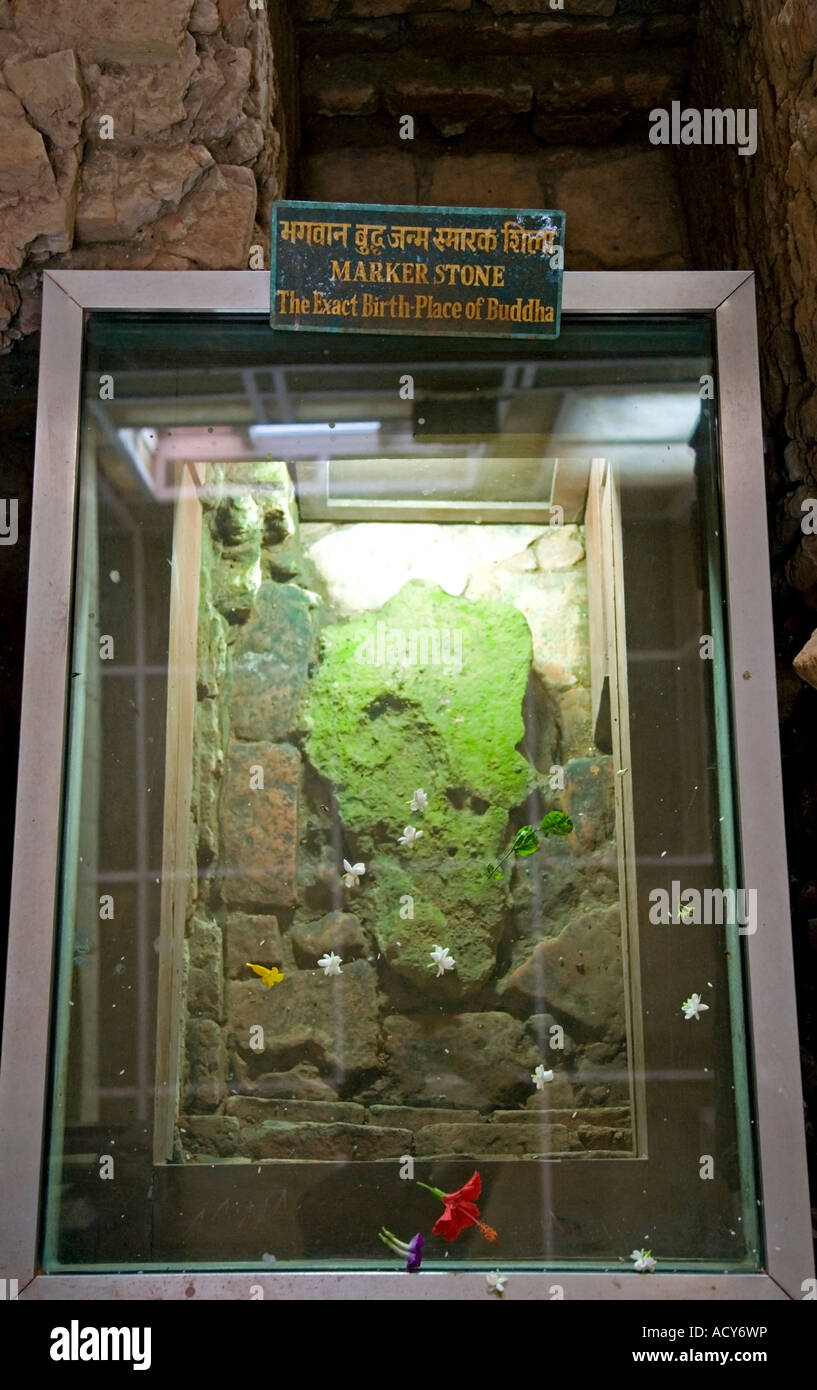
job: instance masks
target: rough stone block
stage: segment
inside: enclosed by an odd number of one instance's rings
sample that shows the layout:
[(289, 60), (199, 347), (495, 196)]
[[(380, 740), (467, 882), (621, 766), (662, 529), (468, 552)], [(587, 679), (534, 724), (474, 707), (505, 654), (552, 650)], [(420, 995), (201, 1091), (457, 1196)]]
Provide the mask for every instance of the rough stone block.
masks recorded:
[(544, 1124), (433, 1124), (415, 1133), (416, 1155), (466, 1154), (481, 1157), (538, 1155), (565, 1151), (570, 1147), (568, 1131), (564, 1126)]
[(184, 37), (194, 0), (140, 0), (139, 5), (123, 4), (118, 0), (96, 0), (90, 8), (87, 0), (16, 0), (14, 13), (17, 29), (31, 48), (51, 52), (72, 47), (82, 59), (116, 62), (127, 62), (142, 57), (160, 63), (174, 58)]
[(189, 938), (189, 967), (187, 985), (187, 1005), (189, 1014), (219, 1019), (223, 1016), (223, 968), (221, 930), (217, 923), (194, 917)]
[(317, 922), (293, 926), (290, 933), (296, 960), (301, 966), (314, 968), (322, 954), (334, 952), (345, 962), (365, 955), (370, 947), (367, 938), (358, 918), (353, 914), (332, 910)]
[(298, 1063), (289, 1070), (271, 1073), (263, 1073), (254, 1078), (249, 1076), (249, 1069), (241, 1054), (233, 1052), (235, 1080), (231, 1082), (231, 1089), (244, 1095), (269, 1099), (291, 1099), (329, 1102), (338, 1100), (336, 1092), (320, 1075), (317, 1067), (307, 1063)]
[(414, 1136), (410, 1131), (395, 1129), (382, 1129), (369, 1125), (308, 1123), (290, 1124), (273, 1122), (244, 1128), (241, 1141), (242, 1146), (252, 1159), (308, 1160), (330, 1162), (338, 1160), (361, 1161), (400, 1157), (413, 1152)]
[(576, 1134), (583, 1148), (587, 1150), (620, 1151), (625, 1151), (632, 1148), (633, 1140), (632, 1131), (628, 1128), (584, 1124), (577, 1127)]
[(367, 1108), (370, 1122), (387, 1127), (393, 1127), (415, 1131), (434, 1124), (464, 1124), (480, 1122), (480, 1113), (475, 1109), (447, 1109), (430, 1106), (420, 1107), (385, 1105), (378, 1104)]
[(75, 54), (69, 49), (40, 58), (33, 58), (6, 64), (3, 74), (8, 85), (21, 100), (32, 122), (56, 147), (71, 148), (77, 144), (82, 134), (82, 124), (86, 109), (86, 95), (83, 81)]
[[(231, 740), (228, 748), (221, 801), (223, 894), (227, 903), (239, 905), (254, 903), (273, 908), (292, 907), (295, 901), (298, 799), (301, 773), (301, 761), (297, 750), (289, 746), (264, 743), (241, 743)], [(263, 787), (258, 786), (259, 769), (263, 771)]]
[(505, 981), (505, 990), (541, 1006), (559, 1016), (564, 1015), (602, 1035), (611, 1030), (619, 1033), (624, 1009), (619, 907), (615, 906), (607, 909), (591, 911), (570, 922), (559, 936), (539, 943), (526, 962), (515, 970)]
[(205, 142), (209, 147), (228, 138), (244, 120), (243, 108), (249, 94), (252, 77), (252, 56), (248, 48), (221, 44), (212, 51), (200, 54), (198, 68), (184, 98), (187, 117), (191, 122), (190, 131), (192, 138)]
[(442, 155), (433, 165), (427, 202), (447, 206), (520, 207), (538, 208), (542, 202), (542, 193), (534, 159), (518, 155), (485, 153), (478, 155)]
[(556, 572), (568, 570), (584, 558), (583, 527), (572, 524), (547, 528), (533, 547), (536, 563), (541, 570), (548, 572)]
[(514, 605), (525, 616), (533, 642), (533, 668), (548, 690), (563, 691), (578, 684), (589, 685), (587, 594), (585, 565), (577, 565), (565, 572), (514, 572), (498, 565), (477, 571), (470, 578), (466, 594), (469, 599), (503, 600)]
[(206, 269), (247, 269), (258, 199), (255, 178), (251, 169), (232, 165), (218, 165), (207, 170), (175, 210), (159, 218), (152, 228), (151, 243), (156, 250), (163, 250), (187, 261), (191, 266)]
[(254, 611), (239, 633), (234, 646), (229, 711), (232, 733), (240, 739), (274, 742), (284, 740), (304, 730), (305, 724), (302, 706), (310, 661), (314, 655), (314, 596), (294, 584), (280, 584), (267, 580), (260, 585)]
[(219, 485), (219, 498), (212, 512), (212, 528), (216, 540), (226, 547), (231, 548), (256, 543), (260, 545), (261, 523), (261, 507), (250, 491), (239, 490), (252, 487), (252, 477), (235, 477), (232, 470), (224, 468)]
[[(649, 151), (641, 150), (613, 160), (608, 156), (593, 165), (568, 169), (557, 178), (554, 206), (565, 211), (570, 230), (567, 246), (567, 269), (659, 269), (682, 268), (687, 264), (679, 196), (671, 150), (656, 149)], [(604, 217), (599, 219), (598, 208), (604, 208)]]
[(213, 577), (213, 601), (217, 610), (230, 625), (246, 623), (251, 613), (262, 581), (260, 536), (256, 536), (241, 545), (223, 549)]
[(241, 979), (246, 982), (250, 981), (250, 973), (247, 969), (247, 961), (267, 966), (281, 966), (284, 959), (280, 932), (276, 916), (267, 915), (251, 915), (243, 913), (229, 913), (225, 928), (226, 954), (226, 969), (228, 977)]
[(232, 1158), (241, 1152), (239, 1120), (226, 1115), (199, 1116), (185, 1115), (179, 1125), (179, 1135), (182, 1152), (185, 1158), (201, 1154)]
[(204, 145), (193, 145), (185, 148), (169, 150), (147, 149), (117, 151), (100, 147), (89, 151), (83, 164), (77, 209), (76, 231), (78, 241), (84, 243), (130, 240), (169, 207), (175, 208), (193, 185), (214, 161)]
[(817, 689), (817, 628), (811, 636), (802, 649), (798, 652), (793, 661), (793, 667), (800, 679)]
[(213, 1019), (188, 1019), (186, 1026), (186, 1053), (187, 1079), (183, 1100), (183, 1107), (189, 1114), (214, 1111), (221, 1100), (224, 1090), (225, 1056), (221, 1027)]
[(410, 153), (363, 149), (341, 149), (305, 157), (303, 168), (303, 183), (304, 197), (317, 201), (366, 202), (371, 198), (373, 189), (377, 189), (377, 196), (385, 202), (397, 204), (414, 204), (417, 200), (417, 182), (413, 158)]
[(612, 837), (615, 829), (615, 813), (612, 757), (598, 756), (594, 758), (571, 759), (565, 764), (564, 809), (572, 819), (574, 828), (571, 837), (571, 849), (574, 843), (581, 853), (591, 852)]
[(484, 120), (486, 108), (496, 115), (517, 115), (530, 111), (533, 100), (533, 85), (517, 60), (496, 56), (489, 59), (478, 59), (452, 69), (450, 62), (436, 57), (393, 67), (393, 60), (373, 60), (372, 67), (380, 70), (380, 79), (385, 91), (385, 104), (395, 117), (408, 110), (426, 116), (445, 134), (461, 133), (465, 125), (474, 120)]
[[(325, 1124), (344, 1124), (361, 1125), (367, 1122), (367, 1109), (362, 1105), (354, 1102), (272, 1099), (257, 1097), (233, 1096), (226, 1101), (225, 1110), (228, 1115), (234, 1115), (243, 1123), (253, 1125), (266, 1124), (271, 1122)], [(384, 1118), (382, 1127), (405, 1128), (409, 1126), (400, 1126), (394, 1121), (390, 1126)]]
[[(378, 1069), (378, 1023), (376, 972), (368, 963), (359, 960), (343, 967), (340, 976), (326, 977), (320, 970), (289, 973), (284, 982), (269, 991), (260, 980), (228, 983), (228, 1012), (230, 1033), (238, 1050), (258, 1071), (286, 1067), (303, 1060), (330, 1070), (345, 1079)], [(264, 1030), (264, 1052), (255, 1052), (249, 1047), (250, 1027), (260, 1024)]]
[(207, 35), (215, 34), (219, 30), (220, 18), (216, 0), (194, 0), (193, 9), (189, 20), (188, 27), (191, 32)]
[(576, 1094), (572, 1078), (553, 1066), (553, 1057), (546, 1055), (546, 1064), (554, 1069), (553, 1082), (547, 1083), (543, 1091), (534, 1091), (528, 1098), (525, 1104), (527, 1113), (534, 1112), (552, 1112), (574, 1105)]
[(119, 65), (103, 62), (82, 64), (89, 97), (89, 111), (85, 126), (86, 137), (94, 144), (104, 144), (101, 132), (112, 129), (101, 124), (104, 116), (113, 121), (113, 138), (122, 144), (136, 146), (146, 142), (183, 143), (190, 136), (189, 121), (186, 126), (184, 98), (200, 62), (194, 36), (186, 34), (180, 44), (171, 62), (135, 56)]
[(378, 90), (368, 75), (365, 60), (350, 63), (346, 59), (307, 57), (302, 64), (302, 90), (301, 97), (303, 110), (310, 115), (335, 117), (371, 115), (377, 110), (380, 102)]
[(558, 699), (562, 734), (562, 757), (567, 759), (579, 756), (591, 756), (596, 751), (593, 736), (591, 695), (588, 686), (578, 685), (559, 693)]
[(33, 254), (47, 254), (67, 250), (71, 243), (76, 197), (76, 176), (79, 162), (74, 150), (54, 150), (52, 169), (41, 135), (27, 122), (23, 105), (9, 89), (0, 89), (0, 264), (7, 270), (18, 270), (27, 250)]
[(194, 771), (194, 802), (198, 833), (196, 851), (199, 865), (206, 867), (217, 858), (219, 841), (218, 824), (218, 801), (223, 773), (223, 754), (219, 703), (214, 699), (205, 699), (197, 704), (195, 715), (195, 738), (196, 760)]
[(442, 1017), (437, 1013), (408, 1017), (394, 1014), (385, 1020), (385, 1041), (391, 1079), (390, 1094), (395, 1100), (410, 1104), (433, 1104), (441, 1101), (449, 1106), (492, 1108), (524, 1098), (531, 1088), (530, 1075), (538, 1060), (535, 1050), (526, 1038), (523, 1024), (506, 1013), (485, 1012)]
[(11, 283), (6, 275), (0, 274), (0, 330), (6, 329), (20, 306), (21, 298), (17, 288)]

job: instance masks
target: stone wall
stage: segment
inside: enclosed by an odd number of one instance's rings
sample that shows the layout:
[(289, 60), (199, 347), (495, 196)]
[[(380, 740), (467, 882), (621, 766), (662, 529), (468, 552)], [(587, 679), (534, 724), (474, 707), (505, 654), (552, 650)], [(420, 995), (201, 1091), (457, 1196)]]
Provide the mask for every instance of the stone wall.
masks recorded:
[(269, 210), (284, 189), (294, 132), (294, 47), (284, 0), (267, 0), (255, 9), (249, 0), (31, 0), (0, 0), (0, 350), (38, 326), (38, 271), (47, 266), (137, 269), (245, 269), (253, 246), (261, 246), (268, 266)]
[[(696, 267), (705, 268), (749, 268), (757, 275), (760, 359), (766, 435), (766, 464), (785, 800), (796, 967), (804, 1044), (804, 1080), (812, 1114), (817, 1095), (817, 990), (814, 983), (817, 942), (817, 692), (799, 678), (791, 665), (817, 627), (817, 536), (803, 530), (804, 501), (817, 498), (817, 68), (817, 10), (812, 0), (702, 0), (692, 97), (695, 105), (758, 109), (758, 149), (752, 158), (727, 147), (689, 147), (680, 167)], [(800, 669), (803, 679), (817, 685), (817, 639), (813, 639)], [(812, 1164), (817, 1177), (817, 1145), (811, 1128)]]
[[(177, 1159), (367, 1158), (462, 1153), (484, 1156), (629, 1151), (631, 1143), (611, 761), (593, 746), (590, 725), (585, 558), (582, 527), (300, 524), (286, 467), (273, 464), (217, 466), (210, 481), (222, 493), (207, 510), (203, 550), (186, 1006), (186, 1058)], [(567, 809), (575, 829), (489, 881), (486, 871), (519, 826), (555, 809)], [(457, 969), (437, 979), (429, 955), (438, 943), (449, 946)], [(543, 1093), (534, 1089), (530, 1074), (541, 1060), (555, 1071)], [(342, 957), (341, 973), (328, 979), (317, 962), (328, 951)], [(272, 988), (248, 970), (248, 961), (283, 973)], [(343, 881), (343, 861), (365, 865), (357, 884)], [(424, 830), (412, 848), (398, 843), (408, 822)], [(416, 787), (426, 790), (428, 806), (409, 809)]]
[[(292, 0), (301, 56), (301, 106), (303, 153), (295, 180), (296, 195), (312, 199), (419, 204), (558, 208), (567, 211), (567, 269), (675, 269), (690, 264), (672, 152), (648, 144), (648, 111), (683, 95), (694, 28), (694, 0), (567, 0), (559, 11), (546, 0), (340, 0)], [(413, 121), (410, 140), (404, 118)]]

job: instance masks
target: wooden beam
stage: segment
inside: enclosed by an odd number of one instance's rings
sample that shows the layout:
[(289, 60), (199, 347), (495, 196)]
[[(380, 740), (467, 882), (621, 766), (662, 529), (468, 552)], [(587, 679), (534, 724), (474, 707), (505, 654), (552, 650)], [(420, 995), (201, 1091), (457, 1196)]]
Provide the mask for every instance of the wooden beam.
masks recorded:
[(197, 638), (201, 551), (202, 508), (197, 495), (195, 467), (180, 464), (176, 470), (177, 494), (174, 523), (170, 609), (163, 845), (161, 900), (154, 1136), (154, 1163), (168, 1162), (172, 1154), (174, 1128), (178, 1113), (183, 1050), (184, 982), (184, 940), (189, 888), (189, 852), (197, 662)]

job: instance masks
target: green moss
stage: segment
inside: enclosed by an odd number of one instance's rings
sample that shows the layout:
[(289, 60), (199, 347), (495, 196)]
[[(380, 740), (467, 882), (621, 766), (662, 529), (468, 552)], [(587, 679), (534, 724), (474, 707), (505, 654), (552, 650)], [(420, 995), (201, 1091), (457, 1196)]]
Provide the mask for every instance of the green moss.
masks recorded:
[[(534, 784), (536, 774), (516, 748), (523, 735), (522, 705), (531, 658), (531, 638), (524, 616), (508, 604), (451, 597), (431, 584), (410, 582), (379, 612), (327, 629), (323, 636), (323, 658), (311, 690), (309, 755), (318, 770), (334, 782), (344, 825), (375, 847), (375, 839), (393, 829), (395, 842), (407, 822), (422, 824), (425, 840), (418, 843), (415, 858), (441, 852), (439, 832), (451, 831), (455, 845), (467, 820), (471, 837), (496, 848), (507, 817), (453, 814), (469, 804), (506, 811), (523, 800)], [(430, 802), (421, 820), (410, 811), (411, 796), (417, 787), (425, 789)], [(422, 664), (393, 659), (398, 640), (405, 642), (407, 652), (430, 658)], [(456, 669), (457, 642), (461, 642), (461, 669)]]
[[(525, 618), (509, 604), (452, 597), (437, 587), (417, 580), (408, 584), (379, 611), (324, 631), (322, 660), (310, 691), (308, 753), (316, 768), (334, 784), (348, 852), (370, 867), (359, 898), (372, 913), (380, 949), (399, 972), (449, 990), (481, 984), (491, 973), (504, 909), (495, 887), (485, 883), (484, 860), (496, 856), (507, 833), (508, 811), (523, 801), (535, 784), (536, 772), (516, 748), (524, 733), (522, 707), (531, 661), (531, 637)], [(458, 962), (455, 974), (435, 982), (428, 955), (434, 944), (447, 945)], [(411, 851), (397, 841), (408, 823), (424, 832)], [(429, 801), (424, 813), (410, 810), (415, 789), (424, 789)], [(414, 920), (400, 918), (400, 898), (414, 897)]]

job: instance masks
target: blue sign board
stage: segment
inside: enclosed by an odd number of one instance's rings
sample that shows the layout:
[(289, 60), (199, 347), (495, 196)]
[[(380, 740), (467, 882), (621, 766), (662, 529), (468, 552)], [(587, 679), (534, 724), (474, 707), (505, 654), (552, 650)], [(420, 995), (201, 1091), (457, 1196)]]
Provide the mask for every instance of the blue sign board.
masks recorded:
[(271, 325), (278, 329), (417, 334), (421, 333), (507, 337), (553, 338), (559, 335), (564, 254), (565, 215), (557, 211), (447, 208), (286, 201), (273, 206), (271, 246)]

